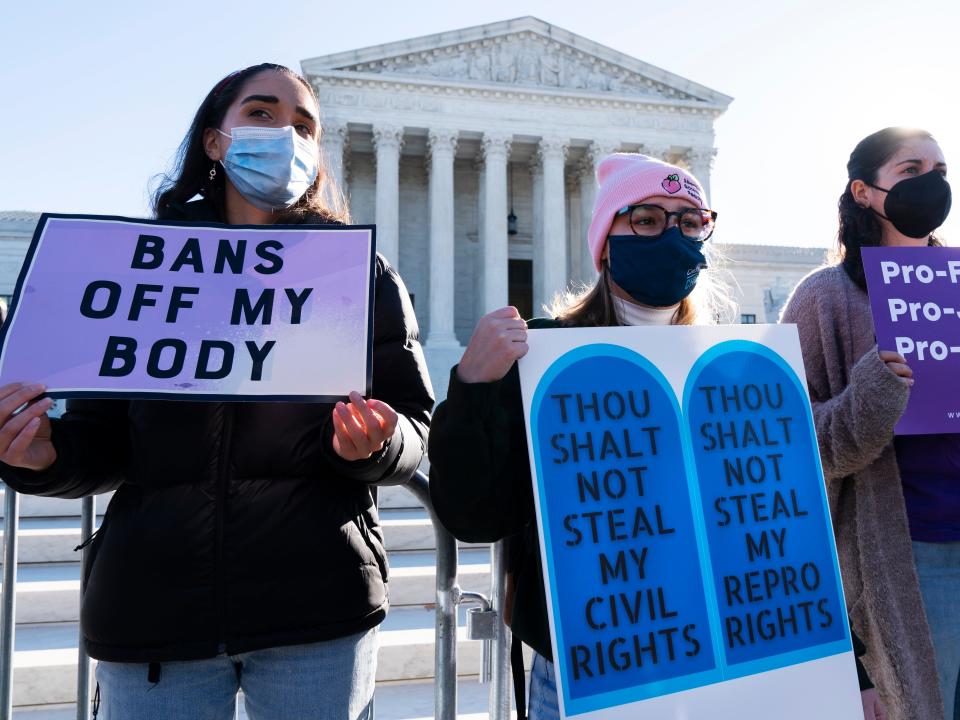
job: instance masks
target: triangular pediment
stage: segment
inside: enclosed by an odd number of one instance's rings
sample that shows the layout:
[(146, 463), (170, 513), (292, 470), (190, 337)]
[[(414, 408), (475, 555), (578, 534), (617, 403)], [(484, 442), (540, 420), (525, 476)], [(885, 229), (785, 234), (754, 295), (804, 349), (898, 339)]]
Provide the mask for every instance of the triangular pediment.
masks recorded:
[(307, 76), (344, 73), (448, 82), (579, 92), (590, 94), (612, 94), (650, 99), (702, 102), (725, 108), (732, 98), (532, 17), (527, 17), (306, 60), (301, 64)]

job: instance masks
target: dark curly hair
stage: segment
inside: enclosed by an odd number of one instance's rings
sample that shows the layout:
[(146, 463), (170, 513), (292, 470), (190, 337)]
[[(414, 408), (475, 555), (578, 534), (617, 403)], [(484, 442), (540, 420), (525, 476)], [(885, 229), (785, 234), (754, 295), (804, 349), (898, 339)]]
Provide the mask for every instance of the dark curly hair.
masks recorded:
[[(225, 172), (217, 172), (213, 180), (209, 177), (211, 162), (204, 149), (203, 136), (206, 128), (219, 128), (227, 111), (240, 94), (246, 82), (251, 78), (263, 72), (275, 72), (285, 74), (301, 83), (316, 101), (317, 97), (313, 88), (303, 77), (285, 66), (269, 63), (261, 63), (227, 75), (213, 87), (199, 107), (189, 129), (176, 154), (172, 171), (163, 177), (153, 197), (153, 208), (156, 219), (167, 219), (178, 214), (177, 206), (181, 206), (198, 195), (211, 201), (221, 218), (225, 218), (224, 199)], [(317, 178), (292, 207), (276, 212), (277, 221), (282, 223), (317, 222), (349, 223), (349, 215), (339, 189), (327, 170), (321, 152)]]
[[(929, 132), (918, 129), (889, 127), (869, 135), (859, 142), (851, 154), (847, 164), (848, 180), (844, 191), (839, 200), (838, 256), (846, 273), (861, 289), (867, 290), (861, 255), (861, 248), (880, 246), (882, 238), (882, 226), (878, 217), (871, 209), (858, 205), (853, 196), (851, 188), (853, 181), (858, 180), (871, 184), (876, 182), (879, 169), (907, 142), (913, 140), (935, 140)], [(929, 245), (940, 246), (939, 240), (931, 235)]]

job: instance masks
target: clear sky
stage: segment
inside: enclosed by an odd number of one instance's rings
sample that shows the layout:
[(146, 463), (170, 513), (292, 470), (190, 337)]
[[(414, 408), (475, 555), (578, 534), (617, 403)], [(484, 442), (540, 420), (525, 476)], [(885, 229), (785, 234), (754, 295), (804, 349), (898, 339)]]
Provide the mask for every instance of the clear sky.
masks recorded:
[[(205, 92), (227, 72), (266, 60), (298, 68), (302, 59), (530, 14), (736, 98), (717, 126), (718, 156), (712, 180), (712, 204), (719, 212), (718, 241), (830, 246), (836, 230), (836, 203), (845, 181), (845, 163), (857, 140), (887, 125), (921, 126), (939, 139), (960, 191), (960, 104), (958, 100), (960, 3), (955, 0), (811, 0), (712, 2), (693, 0), (486, 1), (482, 3), (444, 3), (433, 0), (333, 2), (167, 0), (163, 2), (47, 1), (9, 0), (0, 11), (0, 88), (5, 99), (0, 125), (0, 208), (142, 216), (148, 212), (148, 181), (166, 168)], [(942, 234), (960, 245), (960, 210), (956, 208)]]

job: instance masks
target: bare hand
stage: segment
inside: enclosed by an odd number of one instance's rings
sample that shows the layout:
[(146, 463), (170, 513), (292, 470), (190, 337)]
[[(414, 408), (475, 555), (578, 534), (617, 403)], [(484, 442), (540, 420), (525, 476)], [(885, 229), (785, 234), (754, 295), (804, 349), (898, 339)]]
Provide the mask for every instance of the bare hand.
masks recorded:
[(518, 359), (528, 352), (526, 324), (515, 307), (509, 306), (486, 314), (478, 323), (468, 346), (457, 368), (457, 376), (464, 383), (492, 382), (502, 379)]
[(350, 392), (350, 405), (338, 401), (332, 413), (332, 418), (334, 430), (333, 449), (344, 460), (352, 461), (367, 459), (374, 453), (380, 451), (396, 430), (399, 415), (387, 404), (376, 399), (365, 399), (357, 392)]
[(861, 699), (864, 716), (864, 720), (886, 720), (887, 716), (884, 711), (877, 692), (875, 688), (873, 689), (865, 690), (861, 692)]
[(906, 364), (906, 359), (901, 355), (893, 351), (879, 351), (879, 355), (882, 361), (886, 363), (887, 367), (905, 382), (909, 386), (914, 385), (913, 373), (912, 369)]
[(19, 383), (14, 383), (0, 387), (0, 460), (9, 465), (37, 471), (47, 470), (56, 460), (56, 451), (51, 440), (51, 425), (47, 413), (55, 404), (50, 398), (36, 399), (46, 391), (43, 385)]

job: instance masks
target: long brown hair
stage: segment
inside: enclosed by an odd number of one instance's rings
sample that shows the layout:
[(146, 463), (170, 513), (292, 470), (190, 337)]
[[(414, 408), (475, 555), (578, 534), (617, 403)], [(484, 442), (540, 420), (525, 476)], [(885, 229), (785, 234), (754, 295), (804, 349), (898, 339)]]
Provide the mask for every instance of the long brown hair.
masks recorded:
[[(302, 84), (317, 102), (317, 97), (313, 87), (301, 76), (285, 66), (269, 63), (261, 63), (233, 73), (225, 77), (211, 89), (198, 109), (189, 129), (176, 154), (171, 172), (163, 176), (153, 198), (153, 208), (156, 219), (164, 219), (178, 215), (177, 206), (182, 206), (198, 195), (212, 202), (221, 218), (225, 218), (224, 198), (225, 172), (219, 171), (210, 179), (211, 161), (204, 150), (203, 135), (206, 128), (218, 128), (232, 103), (236, 100), (248, 80), (263, 72), (283, 73)], [(322, 222), (350, 223), (349, 211), (339, 189), (327, 169), (322, 153), (320, 153), (317, 178), (305, 193), (290, 207), (274, 213), (277, 223)]]

